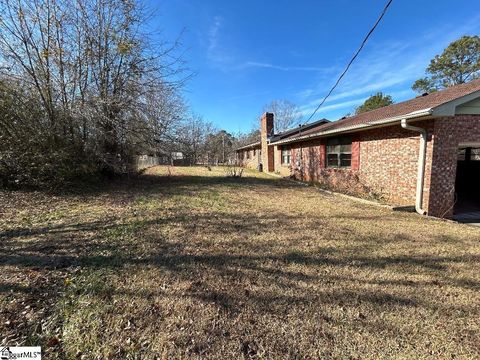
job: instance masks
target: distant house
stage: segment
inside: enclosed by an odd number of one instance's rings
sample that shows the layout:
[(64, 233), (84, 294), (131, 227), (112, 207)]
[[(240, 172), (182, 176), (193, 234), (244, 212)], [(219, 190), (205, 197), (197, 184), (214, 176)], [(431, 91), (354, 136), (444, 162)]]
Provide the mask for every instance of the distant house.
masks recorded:
[[(320, 120), (291, 129), (280, 133), (274, 134), (273, 130), (273, 114), (267, 113), (262, 117), (261, 128), (261, 140), (268, 138), (269, 142), (272, 143), (286, 138), (305, 133), (305, 131), (315, 129), (322, 125), (329, 123), (329, 120), (325, 119)], [(254, 169), (263, 169), (262, 146), (262, 141), (258, 141), (236, 149), (237, 159), (243, 166)], [(270, 158), (271, 161), (276, 161), (277, 165), (273, 167), (276, 172), (285, 176), (290, 176), (291, 172), (289, 166), (280, 166), (283, 164), (287, 164), (286, 159), (282, 159), (282, 156), (291, 156), (284, 148), (283, 154), (277, 151), (277, 155)], [(271, 127), (266, 128), (265, 116), (271, 117)], [(274, 147), (269, 150), (274, 154)]]
[(266, 112), (261, 119), (261, 141), (237, 149), (237, 160), (247, 167), (256, 168), (260, 165), (264, 171), (277, 173), (304, 181), (321, 181), (324, 176), (346, 178), (352, 175), (365, 187), (378, 194), (389, 203), (397, 205), (415, 205), (418, 212), (440, 217), (449, 217), (467, 207), (480, 207), (480, 79), (364, 113), (331, 122), (324, 119), (286, 132), (274, 134), (274, 115)]
[(180, 166), (186, 165), (186, 159), (183, 153), (181, 152), (172, 152), (170, 155), (169, 162), (171, 165)]

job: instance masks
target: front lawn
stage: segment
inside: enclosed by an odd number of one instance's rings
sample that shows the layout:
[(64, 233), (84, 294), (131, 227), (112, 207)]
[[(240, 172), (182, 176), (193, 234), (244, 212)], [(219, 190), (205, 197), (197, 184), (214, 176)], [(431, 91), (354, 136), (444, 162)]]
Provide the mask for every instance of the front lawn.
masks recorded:
[(480, 229), (350, 201), (341, 197), (326, 195), (312, 188), (249, 171), (240, 179), (225, 178), (223, 169), (155, 167), (138, 179), (123, 180), (107, 186), (51, 196), (37, 192), (0, 192), (0, 345), (41, 345), (45, 358), (121, 359), (128, 358), (362, 358), (480, 358)]

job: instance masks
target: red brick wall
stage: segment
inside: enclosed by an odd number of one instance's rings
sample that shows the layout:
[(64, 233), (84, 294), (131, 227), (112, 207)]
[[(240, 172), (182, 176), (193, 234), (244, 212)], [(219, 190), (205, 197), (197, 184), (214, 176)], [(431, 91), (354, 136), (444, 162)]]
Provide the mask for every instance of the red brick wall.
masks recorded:
[[(401, 128), (400, 123), (392, 126), (355, 133), (352, 145), (352, 165), (350, 170), (331, 170), (332, 172), (339, 171), (351, 171), (356, 173), (362, 185), (381, 195), (388, 203), (396, 205), (415, 205), (420, 137), (418, 133)], [(480, 115), (458, 115), (454, 117), (410, 123), (427, 130), (428, 135), (423, 204), (429, 215), (448, 217), (452, 215), (457, 159), (457, 151), (459, 143), (466, 142), (480, 142)], [(295, 178), (305, 181), (318, 181), (325, 166), (325, 139), (317, 139), (291, 145), (291, 172)]]
[[(360, 158), (359, 177), (361, 182), (382, 196), (387, 202), (397, 205), (414, 205), (415, 203), (420, 137), (418, 133), (401, 128), (400, 124), (370, 130), (359, 133), (360, 149)], [(426, 174), (430, 173), (430, 168), (432, 149), (431, 135), (433, 131), (433, 121), (424, 121), (413, 124), (426, 129), (429, 134), (427, 148)], [(424, 192), (429, 193), (429, 176), (426, 175), (424, 186)], [(424, 194), (424, 201), (428, 200), (428, 195)]]
[(452, 208), (454, 200), (454, 192), (457, 162), (457, 153), (458, 145), (463, 142), (480, 142), (480, 115), (458, 115), (453, 118), (449, 117), (436, 120), (434, 130), (434, 142), (433, 157), (431, 169), (431, 190), (428, 201), (428, 213), (433, 216), (441, 216), (450, 217), (452, 214)]
[[(352, 161), (350, 170), (343, 169), (339, 170), (334, 169), (330, 171), (351, 171), (356, 173), (361, 184), (370, 189), (375, 193), (381, 195), (383, 199), (392, 204), (399, 205), (414, 205), (415, 201), (417, 172), (418, 168), (419, 134), (402, 129), (398, 124), (393, 126), (364, 131), (353, 134), (352, 151)], [(319, 139), (292, 145), (292, 172), (295, 178), (305, 181), (318, 181), (321, 174), (321, 170), (325, 168), (325, 139)], [(426, 174), (424, 188), (424, 201), (428, 201), (429, 196), (430, 174), (432, 151), (431, 135), (433, 131), (433, 121), (424, 121), (415, 125), (427, 128), (430, 134), (427, 149), (427, 157)]]
[(317, 181), (320, 175), (320, 170), (325, 168), (325, 145), (321, 139), (311, 141), (293, 144), (291, 147), (291, 160), (292, 164), (291, 168), (292, 174), (296, 179), (309, 182), (313, 181)]

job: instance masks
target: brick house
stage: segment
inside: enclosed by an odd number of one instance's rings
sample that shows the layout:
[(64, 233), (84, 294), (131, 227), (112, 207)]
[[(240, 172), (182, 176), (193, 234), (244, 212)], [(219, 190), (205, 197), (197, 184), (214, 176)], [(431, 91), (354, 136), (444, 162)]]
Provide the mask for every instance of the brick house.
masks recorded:
[(260, 164), (264, 170), (308, 182), (320, 182), (326, 177), (336, 179), (337, 185), (344, 181), (355, 179), (362, 188), (379, 195), (389, 204), (401, 206), (415, 206), (418, 213), (439, 217), (451, 217), (462, 209), (475, 207), (480, 211), (480, 79), (361, 114), (331, 122), (325, 119), (284, 132), (274, 134), (274, 115), (266, 112), (261, 119), (261, 141), (237, 149), (237, 160), (246, 167), (255, 168)]

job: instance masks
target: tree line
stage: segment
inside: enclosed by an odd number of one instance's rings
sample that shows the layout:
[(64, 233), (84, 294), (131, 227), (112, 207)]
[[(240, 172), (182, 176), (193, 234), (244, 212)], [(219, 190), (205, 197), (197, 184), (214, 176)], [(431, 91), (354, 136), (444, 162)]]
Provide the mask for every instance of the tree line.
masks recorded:
[(183, 85), (192, 75), (180, 55), (183, 49), (180, 41), (166, 42), (160, 34), (147, 31), (146, 25), (151, 14), (137, 0), (0, 0), (0, 185), (45, 187), (65, 185), (75, 180), (128, 173), (136, 155), (170, 156), (181, 151), (187, 164), (205, 163), (215, 164), (233, 161), (235, 148), (257, 139), (258, 132), (233, 135), (217, 128), (189, 109), (182, 96)]
[(181, 94), (181, 88), (191, 75), (180, 55), (181, 45), (179, 41), (169, 43), (146, 31), (145, 24), (149, 15), (138, 1), (129, 0), (0, 0), (0, 180), (3, 185), (38, 185), (63, 182), (79, 177), (128, 172), (132, 156), (139, 153), (169, 152), (184, 129), (191, 127), (192, 120)]
[[(233, 135), (217, 128), (200, 116), (192, 113), (183, 99), (182, 88), (192, 75), (180, 55), (183, 49), (180, 41), (167, 42), (158, 34), (148, 32), (146, 25), (150, 15), (138, 0), (0, 0), (0, 186), (48, 186), (67, 183), (75, 179), (131, 172), (132, 159), (136, 154), (168, 155), (181, 151), (189, 164), (203, 163), (214, 164), (233, 161), (235, 148), (259, 140), (258, 119), (251, 133)], [(413, 89), (419, 92), (429, 92), (477, 78), (480, 71), (480, 38), (476, 36), (464, 36), (447, 47), (444, 52), (433, 59), (427, 69), (427, 76), (415, 82)], [(262, 110), (275, 113), (275, 128), (278, 133), (299, 124), (303, 114), (296, 105), (287, 100), (274, 100)], [(378, 92), (355, 110), (359, 113), (391, 104), (393, 98)]]

